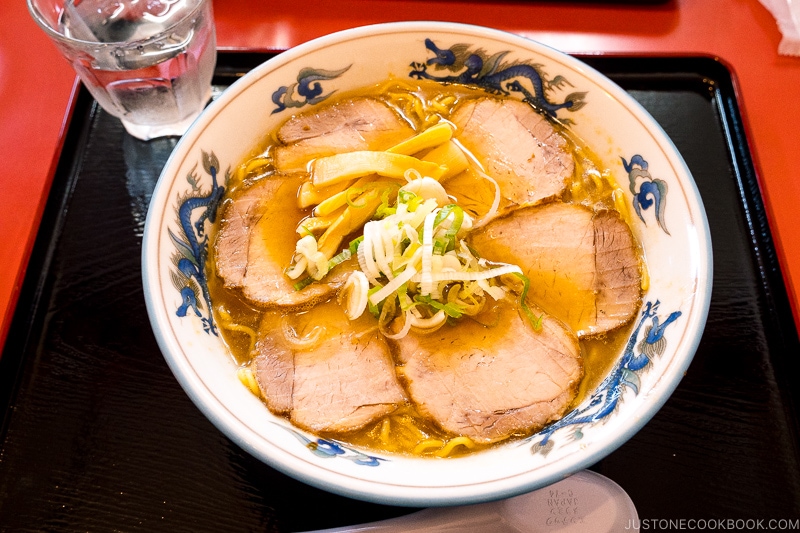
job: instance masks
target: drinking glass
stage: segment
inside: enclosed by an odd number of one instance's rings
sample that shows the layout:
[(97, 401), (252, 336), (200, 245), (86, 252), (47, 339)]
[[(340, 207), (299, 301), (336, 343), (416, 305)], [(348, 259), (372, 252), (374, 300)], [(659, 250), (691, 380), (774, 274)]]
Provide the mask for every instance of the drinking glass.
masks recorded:
[(72, 65), (91, 94), (106, 111), (120, 119), (128, 132), (135, 137), (145, 140), (163, 136), (182, 135), (203, 109), (211, 96), (211, 80), (216, 61), (216, 37), (211, 0), (27, 0), (29, 10), (35, 20), (56, 45), (62, 54)]

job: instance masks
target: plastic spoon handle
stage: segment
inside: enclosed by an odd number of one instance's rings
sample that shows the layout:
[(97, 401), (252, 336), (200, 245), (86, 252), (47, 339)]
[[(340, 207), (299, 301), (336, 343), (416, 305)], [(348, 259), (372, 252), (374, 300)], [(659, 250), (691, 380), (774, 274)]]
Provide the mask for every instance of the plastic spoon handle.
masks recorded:
[(499, 501), (456, 507), (430, 508), (401, 517), (359, 525), (314, 531), (305, 533), (454, 533), (466, 531), (482, 533), (597, 533), (639, 531), (639, 521), (635, 506), (625, 491), (608, 478), (590, 471), (581, 471), (559, 482), (535, 491)]

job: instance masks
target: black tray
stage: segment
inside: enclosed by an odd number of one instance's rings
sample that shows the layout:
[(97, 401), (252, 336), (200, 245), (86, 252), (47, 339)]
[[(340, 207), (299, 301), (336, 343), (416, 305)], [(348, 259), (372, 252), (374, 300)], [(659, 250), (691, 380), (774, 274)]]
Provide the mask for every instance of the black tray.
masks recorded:
[[(408, 513), (411, 509), (370, 504), (329, 494), (290, 479), (256, 460), (219, 432), (188, 399), (164, 362), (149, 325), (142, 294), (140, 257), (145, 210), (159, 173), (176, 140), (137, 141), (126, 134), (120, 123), (98, 108), (85, 91), (80, 94), (15, 317), (0, 363), (0, 405), (4, 414), (0, 445), (0, 529), (12, 531), (295, 531), (360, 523)], [(628, 442), (591, 468), (615, 480), (630, 494), (643, 520), (668, 519), (787, 519), (800, 517), (800, 461), (795, 390), (800, 390), (800, 347), (766, 219), (731, 80), (724, 66), (709, 58), (641, 58), (585, 57), (588, 62), (620, 83), (658, 119), (684, 156), (700, 188), (709, 217), (715, 257), (713, 294), (707, 328), (696, 356), (680, 386), (652, 421)], [(221, 53), (215, 83), (219, 91), (269, 55), (244, 53)]]

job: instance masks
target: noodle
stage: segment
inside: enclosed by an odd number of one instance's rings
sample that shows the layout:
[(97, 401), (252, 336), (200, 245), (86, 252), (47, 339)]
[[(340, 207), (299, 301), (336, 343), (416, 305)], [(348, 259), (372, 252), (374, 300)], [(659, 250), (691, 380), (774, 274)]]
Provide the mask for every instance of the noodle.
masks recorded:
[(228, 330), (247, 334), (249, 336), (250, 340), (248, 353), (252, 352), (256, 343), (257, 335), (256, 331), (252, 328), (244, 325), (234, 323), (229, 313), (222, 308), (218, 308), (217, 313), (221, 319), (220, 324), (221, 327)]
[(435, 452), (435, 455), (439, 457), (446, 457), (450, 455), (454, 449), (458, 446), (463, 446), (469, 449), (475, 448), (475, 443), (468, 437), (464, 436), (460, 436), (449, 440), (439, 451)]
[(412, 453), (414, 455), (421, 455), (431, 448), (435, 448), (440, 449), (444, 444), (443, 440), (434, 439), (426, 439), (418, 444), (413, 450)]
[(252, 371), (249, 367), (240, 367), (237, 371), (237, 376), (242, 383), (255, 395), (258, 397), (261, 397), (261, 392), (259, 386), (255, 377)]
[(381, 442), (385, 445), (389, 445), (390, 429), (391, 431), (390, 423), (390, 419), (387, 418), (382, 421), (381, 426), (380, 438)]

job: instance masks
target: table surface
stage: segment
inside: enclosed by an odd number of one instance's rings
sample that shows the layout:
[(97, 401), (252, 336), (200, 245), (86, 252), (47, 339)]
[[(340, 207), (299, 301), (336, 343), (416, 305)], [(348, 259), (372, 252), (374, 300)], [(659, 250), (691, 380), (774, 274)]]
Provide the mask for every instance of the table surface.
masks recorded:
[[(312, 7), (302, 2), (249, 2), (245, 0), (216, 0), (214, 4), (220, 49), (282, 50), (331, 32), (373, 23), (407, 20), (443, 20), (484, 25), (530, 37), (565, 52), (581, 54), (704, 55), (719, 58), (733, 73), (746, 130), (771, 228), (796, 323), (800, 323), (800, 210), (795, 205), (800, 196), (796, 159), (800, 142), (800, 103), (797, 98), (800, 81), (800, 58), (777, 55), (781, 35), (773, 16), (756, 0), (670, 0), (658, 3), (494, 1), (464, 2), (443, 0), (437, 1), (344, 0), (315, 2)], [(0, 278), (0, 346), (6, 338), (68, 124), (77, 86), (73, 71), (31, 19), (22, 0), (4, 3), (0, 26), (0, 156), (3, 166), (0, 182), (0, 263), (8, 270)]]

